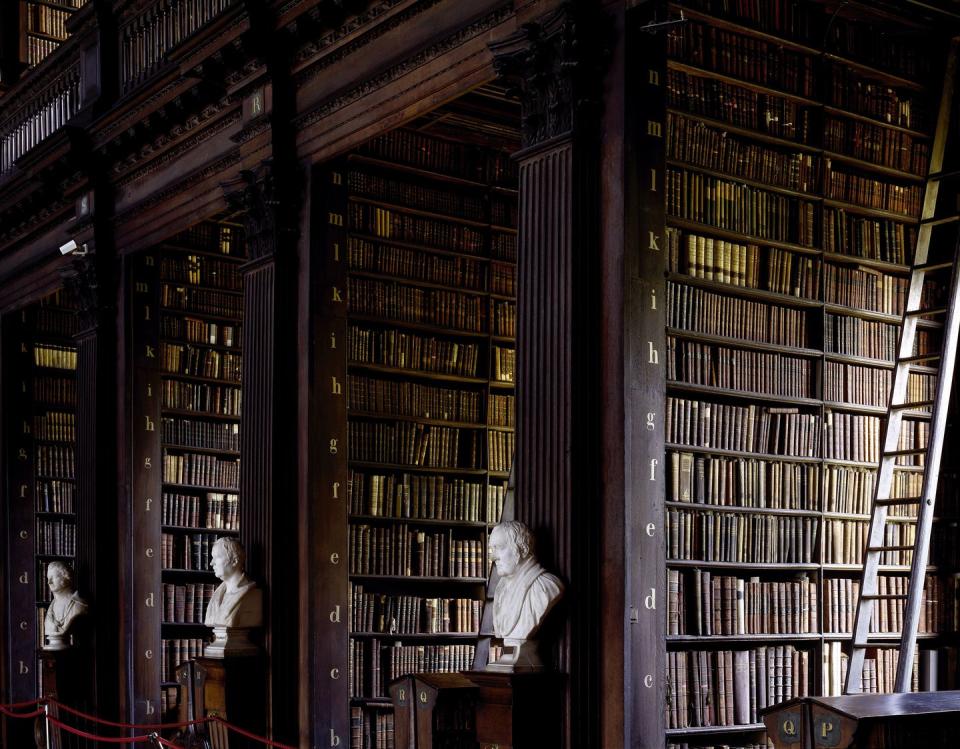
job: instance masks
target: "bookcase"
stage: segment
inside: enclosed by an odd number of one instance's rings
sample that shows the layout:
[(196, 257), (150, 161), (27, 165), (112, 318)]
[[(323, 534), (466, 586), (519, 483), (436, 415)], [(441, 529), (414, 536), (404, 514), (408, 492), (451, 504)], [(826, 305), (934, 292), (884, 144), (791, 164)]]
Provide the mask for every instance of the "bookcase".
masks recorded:
[[(940, 92), (943, 46), (917, 35), (887, 33), (904, 19), (850, 17), (816, 2), (731, 3), (690, 0), (669, 6), (688, 20), (667, 34), (664, 180), (666, 184), (666, 484), (667, 650), (666, 746), (768, 746), (757, 710), (796, 695), (840, 693), (843, 679), (884, 417)], [(946, 688), (955, 685), (956, 578), (951, 560), (940, 554), (930, 568), (914, 688)], [(890, 646), (868, 653), (864, 691), (892, 690), (902, 601), (884, 600), (875, 614), (874, 631), (891, 632)], [(905, 592), (911, 551), (892, 551), (884, 561), (881, 593)], [(903, 456), (895, 473), (896, 497), (919, 495), (919, 459)], [(909, 413), (901, 449), (925, 446), (928, 421), (923, 410)], [(936, 371), (918, 366), (909, 385), (920, 401), (933, 399)], [(938, 331), (931, 325), (919, 334), (918, 352), (939, 351)], [(941, 497), (943, 533), (956, 515), (956, 502)], [(906, 515), (888, 542), (912, 543)], [(932, 282), (923, 291), (936, 298), (945, 288)]]
[(328, 222), (323, 251), (335, 261), (329, 275), (335, 301), (343, 288), (346, 307), (331, 312), (347, 345), (336, 349), (343, 375), (330, 374), (323, 387), (335, 399), (345, 399), (345, 408), (332, 417), (346, 420), (347, 450), (334, 457), (330, 475), (343, 475), (347, 489), (342, 514), (333, 517), (343, 528), (349, 607), (348, 653), (351, 747), (378, 749), (393, 745), (392, 711), (387, 689), (391, 681), (407, 674), (456, 672), (474, 667), (487, 572), (486, 539), (492, 525), (499, 521), (514, 450), (514, 375), (515, 369), (517, 172), (506, 152), (403, 128), (372, 140), (327, 170), (323, 209)]
[(21, 12), (21, 56), (28, 66), (34, 66), (58, 48), (60, 44), (68, 38), (66, 23), (70, 16), (86, 4), (88, 0), (20, 0)]
[(72, 337), (77, 328), (76, 306), (65, 291), (59, 290), (12, 314), (5, 327), (7, 357), (4, 400), (9, 459), (7, 516), (10, 571), (9, 604), (10, 620), (17, 635), (11, 639), (11, 696), (15, 699), (29, 699), (40, 694), (40, 671), (35, 652), (44, 644), (44, 620), (50, 595), (46, 580), (48, 564), (62, 560), (76, 570), (78, 540), (75, 498), (76, 380), (77, 350)]
[(175, 668), (182, 662), (201, 655), (209, 631), (202, 626), (206, 607), (218, 582), (210, 568), (210, 550), (217, 537), (239, 535), (239, 473), (243, 297), (240, 266), (244, 259), (243, 238), (237, 225), (208, 222), (197, 225), (131, 261), (133, 345), (134, 504), (133, 553), (141, 557), (134, 579), (134, 606), (141, 605), (134, 654), (144, 655), (135, 671), (135, 710), (144, 716), (162, 715), (176, 706)]

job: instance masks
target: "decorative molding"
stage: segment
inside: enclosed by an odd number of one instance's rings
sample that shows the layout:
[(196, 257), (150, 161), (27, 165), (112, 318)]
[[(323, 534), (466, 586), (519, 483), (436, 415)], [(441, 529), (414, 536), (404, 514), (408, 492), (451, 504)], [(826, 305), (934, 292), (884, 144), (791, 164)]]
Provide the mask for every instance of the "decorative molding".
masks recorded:
[[(353, 53), (430, 8), (438, 4), (441, 0), (423, 0), (399, 12), (333, 53), (296, 74), (295, 83), (299, 87), (320, 75), (323, 70)], [(365, 12), (353, 17), (345, 24), (301, 48), (296, 55), (295, 62), (301, 63), (363, 27), (371, 24), (405, 0), (385, 0), (372, 6)]]
[[(117, 184), (122, 187), (158, 171), (166, 164), (179, 158), (187, 152), (239, 122), (242, 118), (239, 109), (190, 137), (176, 143), (156, 158), (135, 171), (124, 175)], [(154, 147), (158, 150), (166, 146), (184, 133), (194, 129), (199, 126), (200, 122), (189, 124), (182, 127), (176, 126), (170, 130), (168, 135), (157, 136), (152, 147), (147, 153), (143, 150), (126, 161), (113, 165), (114, 172), (119, 173), (133, 166), (153, 153)]]
[(513, 14), (513, 2), (500, 7), (441, 41), (426, 48), (418, 54), (388, 69), (379, 75), (369, 78), (349, 91), (327, 100), (315, 108), (302, 114), (293, 121), (298, 130), (309, 127), (334, 112), (374, 91), (384, 87), (413, 70), (444, 54), (504, 21)]
[(517, 32), (504, 40), (490, 44), (496, 70), (501, 76), (519, 81), (522, 104), (522, 135), (524, 147), (529, 147), (559, 136), (571, 134), (585, 127), (595, 126), (599, 121), (602, 92), (600, 84), (609, 58), (613, 37), (613, 23), (599, 8), (584, 0), (571, 0), (540, 21), (526, 24)]

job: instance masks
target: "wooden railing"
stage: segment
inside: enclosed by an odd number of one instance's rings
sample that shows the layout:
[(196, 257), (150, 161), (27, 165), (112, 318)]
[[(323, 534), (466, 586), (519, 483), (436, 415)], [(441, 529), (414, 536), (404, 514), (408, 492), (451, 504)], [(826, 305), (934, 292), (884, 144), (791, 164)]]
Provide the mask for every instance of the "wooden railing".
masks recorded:
[(121, 92), (125, 93), (137, 85), (157, 69), (166, 54), (238, 0), (161, 0), (121, 26), (119, 31), (120, 39)]
[[(25, 88), (21, 91), (17, 90), (5, 96), (2, 103), (10, 106), (0, 108), (0, 176), (9, 172), (17, 159), (62, 127), (80, 109), (80, 65), (77, 59), (66, 64), (61, 71), (48, 78), (41, 73), (37, 76), (39, 89)], [(28, 76), (28, 83), (34, 76)]]

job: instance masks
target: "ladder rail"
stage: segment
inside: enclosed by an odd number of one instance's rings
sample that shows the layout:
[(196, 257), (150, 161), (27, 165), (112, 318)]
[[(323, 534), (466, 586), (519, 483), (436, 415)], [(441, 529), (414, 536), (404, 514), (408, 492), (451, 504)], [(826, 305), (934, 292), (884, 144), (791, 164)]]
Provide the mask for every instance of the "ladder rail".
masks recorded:
[[(897, 344), (897, 360), (890, 389), (883, 443), (874, 490), (869, 529), (864, 550), (862, 579), (844, 688), (845, 695), (862, 691), (862, 674), (877, 589), (880, 561), (884, 552), (872, 550), (884, 546), (889, 502), (896, 464), (893, 454), (898, 450), (904, 412), (898, 405), (904, 402), (910, 375), (910, 365), (920, 314), (932, 233), (935, 226), (948, 225), (935, 219), (954, 94), (959, 38), (954, 36), (950, 42), (922, 206), (909, 286)], [(920, 594), (914, 588), (922, 592), (929, 547), (929, 539), (945, 425), (945, 408), (940, 407), (942, 401), (949, 401), (952, 380), (944, 377), (948, 371), (952, 379), (956, 331), (948, 328), (945, 332), (932, 417), (940, 426), (936, 430), (932, 424), (928, 437), (922, 496), (916, 529), (908, 598), (901, 638), (901, 650), (896, 683), (900, 692), (902, 668), (907, 675), (911, 672), (919, 613)], [(947, 311), (947, 326), (960, 324), (960, 319), (955, 314), (958, 293), (956, 271), (958, 257), (955, 251), (951, 284), (951, 303)], [(929, 506), (926, 523), (921, 520)], [(908, 622), (906, 615), (912, 609), (913, 613)], [(909, 646), (909, 654), (904, 653), (904, 645)]]
[(940, 372), (937, 379), (935, 402), (928, 440), (928, 450), (924, 468), (923, 499), (919, 508), (907, 601), (904, 613), (900, 649), (895, 686), (895, 691), (900, 693), (909, 691), (919, 623), (926, 568), (928, 564), (930, 541), (944, 440), (957, 350), (957, 336), (960, 331), (960, 313), (956, 310), (960, 300), (960, 286), (957, 269), (957, 259), (960, 252), (960, 238), (955, 249), (955, 261), (951, 279), (949, 306), (942, 345), (943, 355)]

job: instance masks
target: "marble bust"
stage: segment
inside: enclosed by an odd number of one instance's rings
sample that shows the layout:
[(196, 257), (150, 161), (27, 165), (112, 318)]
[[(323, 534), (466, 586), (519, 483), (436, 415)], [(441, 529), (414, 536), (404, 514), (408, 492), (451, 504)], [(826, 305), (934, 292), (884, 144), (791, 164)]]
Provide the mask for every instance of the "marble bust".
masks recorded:
[(205, 649), (205, 655), (212, 657), (223, 657), (227, 655), (242, 655), (256, 653), (258, 649), (248, 639), (250, 629), (262, 626), (262, 592), (245, 573), (245, 550), (240, 542), (230, 537), (221, 537), (213, 545), (211, 552), (211, 567), (218, 578), (223, 581), (214, 592), (205, 612), (204, 625), (214, 628), (214, 642)]
[(47, 609), (44, 621), (45, 650), (62, 650), (71, 646), (70, 634), (78, 619), (89, 613), (89, 606), (77, 593), (72, 569), (66, 563), (54, 561), (47, 566), (47, 583), (52, 595), (52, 600)]
[(494, 634), (503, 640), (503, 655), (494, 663), (487, 666), (488, 670), (512, 671), (541, 670), (543, 666), (537, 651), (537, 643), (534, 638), (546, 616), (563, 594), (563, 584), (556, 576), (546, 571), (535, 558), (533, 536), (525, 524), (515, 521), (505, 521), (494, 528), (489, 538), (488, 549), (490, 560), (495, 564), (499, 579), (494, 593), (493, 612)]

